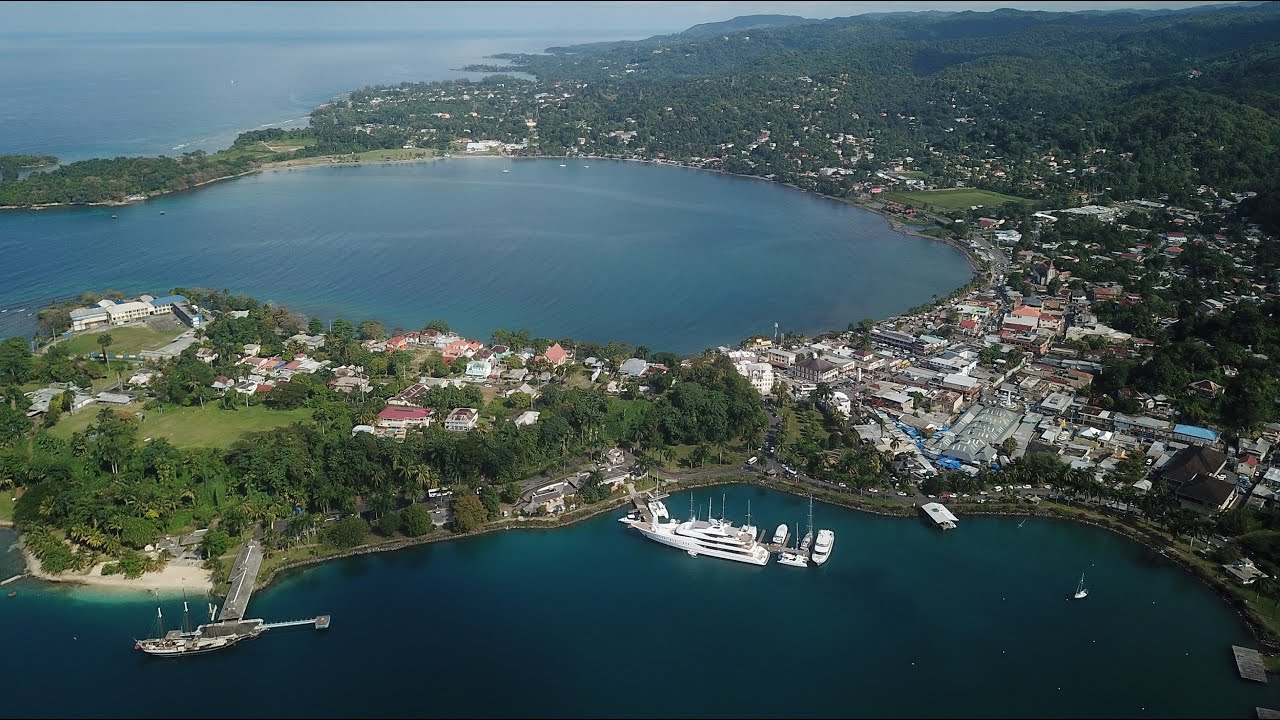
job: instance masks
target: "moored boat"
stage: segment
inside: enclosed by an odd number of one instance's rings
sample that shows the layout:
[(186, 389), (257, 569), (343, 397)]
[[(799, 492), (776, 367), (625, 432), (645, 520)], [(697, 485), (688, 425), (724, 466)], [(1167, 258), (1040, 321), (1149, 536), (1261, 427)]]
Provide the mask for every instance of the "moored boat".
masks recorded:
[(834, 540), (834, 532), (829, 529), (820, 529), (817, 534), (812, 556), (813, 562), (817, 565), (821, 565), (827, 561), (833, 548)]

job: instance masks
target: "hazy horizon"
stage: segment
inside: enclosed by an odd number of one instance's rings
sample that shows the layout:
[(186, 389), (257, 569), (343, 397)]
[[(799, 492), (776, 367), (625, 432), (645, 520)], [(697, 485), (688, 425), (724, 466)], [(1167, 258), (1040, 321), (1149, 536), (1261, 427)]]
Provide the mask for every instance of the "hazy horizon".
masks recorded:
[(1084, 2), (1080, 0), (1050, 0), (1041, 2), (986, 0), (951, 2), (923, 0), (856, 2), (817, 0), (797, 2), (762, 0), (747, 2), (677, 2), (665, 0), (605, 2), (599, 0), (575, 3), (545, 2), (460, 2), (445, 4), (414, 2), (373, 2), (350, 4), (298, 2), (226, 3), (190, 2), (147, 3), (135, 2), (103, 3), (0, 2), (6, 20), (2, 35), (94, 34), (107, 35), (177, 32), (312, 33), (484, 33), (490, 36), (595, 36), (605, 39), (624, 39), (679, 32), (699, 23), (723, 21), (743, 15), (782, 14), (821, 19), (871, 13), (936, 10), (985, 12), (1003, 8), (1048, 11), (1183, 9), (1196, 6), (1241, 4), (1200, 0), (1156, 0)]

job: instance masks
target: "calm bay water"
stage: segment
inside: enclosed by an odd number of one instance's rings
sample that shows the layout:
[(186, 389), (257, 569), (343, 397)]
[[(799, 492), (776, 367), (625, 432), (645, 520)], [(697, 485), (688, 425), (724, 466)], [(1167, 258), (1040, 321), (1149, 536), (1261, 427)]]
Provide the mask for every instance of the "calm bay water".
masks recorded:
[[(1254, 707), (1280, 704), (1280, 690), (1237, 678), (1229, 645), (1253, 645), (1242, 623), (1206, 588), (1147, 549), (1098, 529), (1045, 520), (971, 518), (946, 535), (913, 520), (878, 517), (818, 504), (815, 523), (838, 533), (833, 557), (823, 568), (753, 567), (686, 555), (645, 540), (615, 522), (618, 512), (555, 531), (516, 531), (329, 563), (292, 574), (252, 600), (252, 615), (278, 620), (332, 613), (330, 631), (278, 631), (220, 654), (173, 661), (157, 661), (130, 650), (133, 637), (147, 632), (154, 610), (150, 600), (20, 581), (16, 598), (0, 599), (0, 645), (12, 649), (3, 674), (7, 686), (28, 689), (7, 695), (3, 715), (207, 715), (659, 716), (1251, 717)], [(804, 522), (805, 501), (749, 486), (694, 492), (703, 509), (711, 496), (718, 514), (725, 491), (730, 519), (742, 520), (748, 499), (758, 525)], [(1086, 601), (1068, 600), (1082, 569), (1092, 591)], [(180, 597), (163, 597), (167, 617), (180, 617)], [(687, 513), (686, 493), (667, 500), (676, 515)], [(76, 693), (59, 692), (63, 677), (76, 677)]]
[(415, 328), (437, 317), (478, 338), (497, 328), (529, 327), (535, 334), (600, 341), (618, 339), (683, 354), (773, 330), (819, 331), (896, 313), (966, 283), (971, 272), (959, 251), (929, 240), (896, 233), (876, 214), (766, 182), (670, 167), (612, 161), (513, 160), (454, 158), (429, 163), (274, 170), (127, 207), (0, 213), (0, 308), (26, 307), (25, 322), (0, 316), (0, 335), (31, 333), (34, 307), (48, 298), (77, 294), (85, 289), (164, 292), (177, 285), (228, 288), (329, 320), (339, 316)]

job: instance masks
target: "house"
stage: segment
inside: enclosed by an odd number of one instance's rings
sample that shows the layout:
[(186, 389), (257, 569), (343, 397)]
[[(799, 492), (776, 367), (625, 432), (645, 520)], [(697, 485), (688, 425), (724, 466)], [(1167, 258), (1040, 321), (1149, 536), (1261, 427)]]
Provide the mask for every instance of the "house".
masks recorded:
[(547, 349), (543, 356), (552, 366), (559, 367), (570, 359), (570, 354), (557, 342)]
[(211, 386), (214, 390), (224, 391), (234, 386), (235, 382), (226, 376), (217, 376)]
[(619, 374), (625, 377), (639, 377), (645, 374), (649, 367), (648, 361), (638, 358), (630, 358), (620, 365), (618, 370)]
[(532, 425), (537, 423), (541, 412), (535, 411), (526, 411), (523, 412), (513, 420), (513, 424), (517, 426)]
[(1212, 398), (1222, 394), (1225, 388), (1209, 379), (1202, 379), (1188, 385), (1188, 389), (1192, 392), (1203, 397)]
[(421, 405), (421, 397), (428, 389), (427, 385), (420, 383), (416, 383), (387, 399), (388, 406), (407, 407), (415, 407)]
[(1252, 584), (1258, 580), (1268, 578), (1269, 576), (1256, 567), (1252, 561), (1246, 558), (1233, 563), (1223, 565), (1224, 570), (1242, 585), (1248, 585)]
[(526, 383), (522, 383), (521, 385), (510, 389), (503, 393), (503, 396), (508, 398), (516, 394), (522, 393), (528, 395), (531, 399), (535, 399), (540, 395), (540, 391)]
[(425, 428), (429, 426), (433, 412), (430, 408), (388, 406), (382, 410), (374, 424), (374, 434), (379, 437), (387, 437), (400, 441), (404, 440), (410, 430)]
[(196, 358), (202, 362), (210, 364), (219, 357), (219, 354), (209, 348), (202, 347), (197, 349), (196, 354)]
[(502, 374), (502, 379), (506, 381), (522, 382), (529, 372), (526, 368), (514, 368)]
[(286, 345), (294, 343), (302, 344), (311, 350), (317, 350), (323, 347), (325, 342), (325, 336), (322, 334), (310, 335), (303, 333), (298, 333), (286, 339)]
[(475, 428), (477, 424), (479, 415), (478, 410), (470, 408), (455, 408), (448, 416), (445, 421), (444, 426), (446, 430), (457, 432), (466, 432)]
[(482, 379), (487, 378), (493, 373), (493, 364), (488, 360), (473, 360), (468, 363), (465, 371), (465, 375), (470, 378)]

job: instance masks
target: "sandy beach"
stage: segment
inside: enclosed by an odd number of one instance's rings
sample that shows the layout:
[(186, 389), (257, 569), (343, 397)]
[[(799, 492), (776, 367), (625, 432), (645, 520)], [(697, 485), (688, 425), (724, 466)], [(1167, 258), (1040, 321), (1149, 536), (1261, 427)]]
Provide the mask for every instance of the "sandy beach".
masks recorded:
[(213, 591), (211, 572), (197, 566), (169, 564), (162, 571), (145, 573), (141, 577), (130, 579), (119, 574), (103, 576), (100, 571), (105, 563), (98, 563), (86, 573), (70, 572), (54, 575), (43, 572), (38, 560), (24, 547), (28, 575), (52, 582), (69, 583), (96, 587), (143, 591), (164, 590), (178, 591), (182, 590), (197, 593)]

